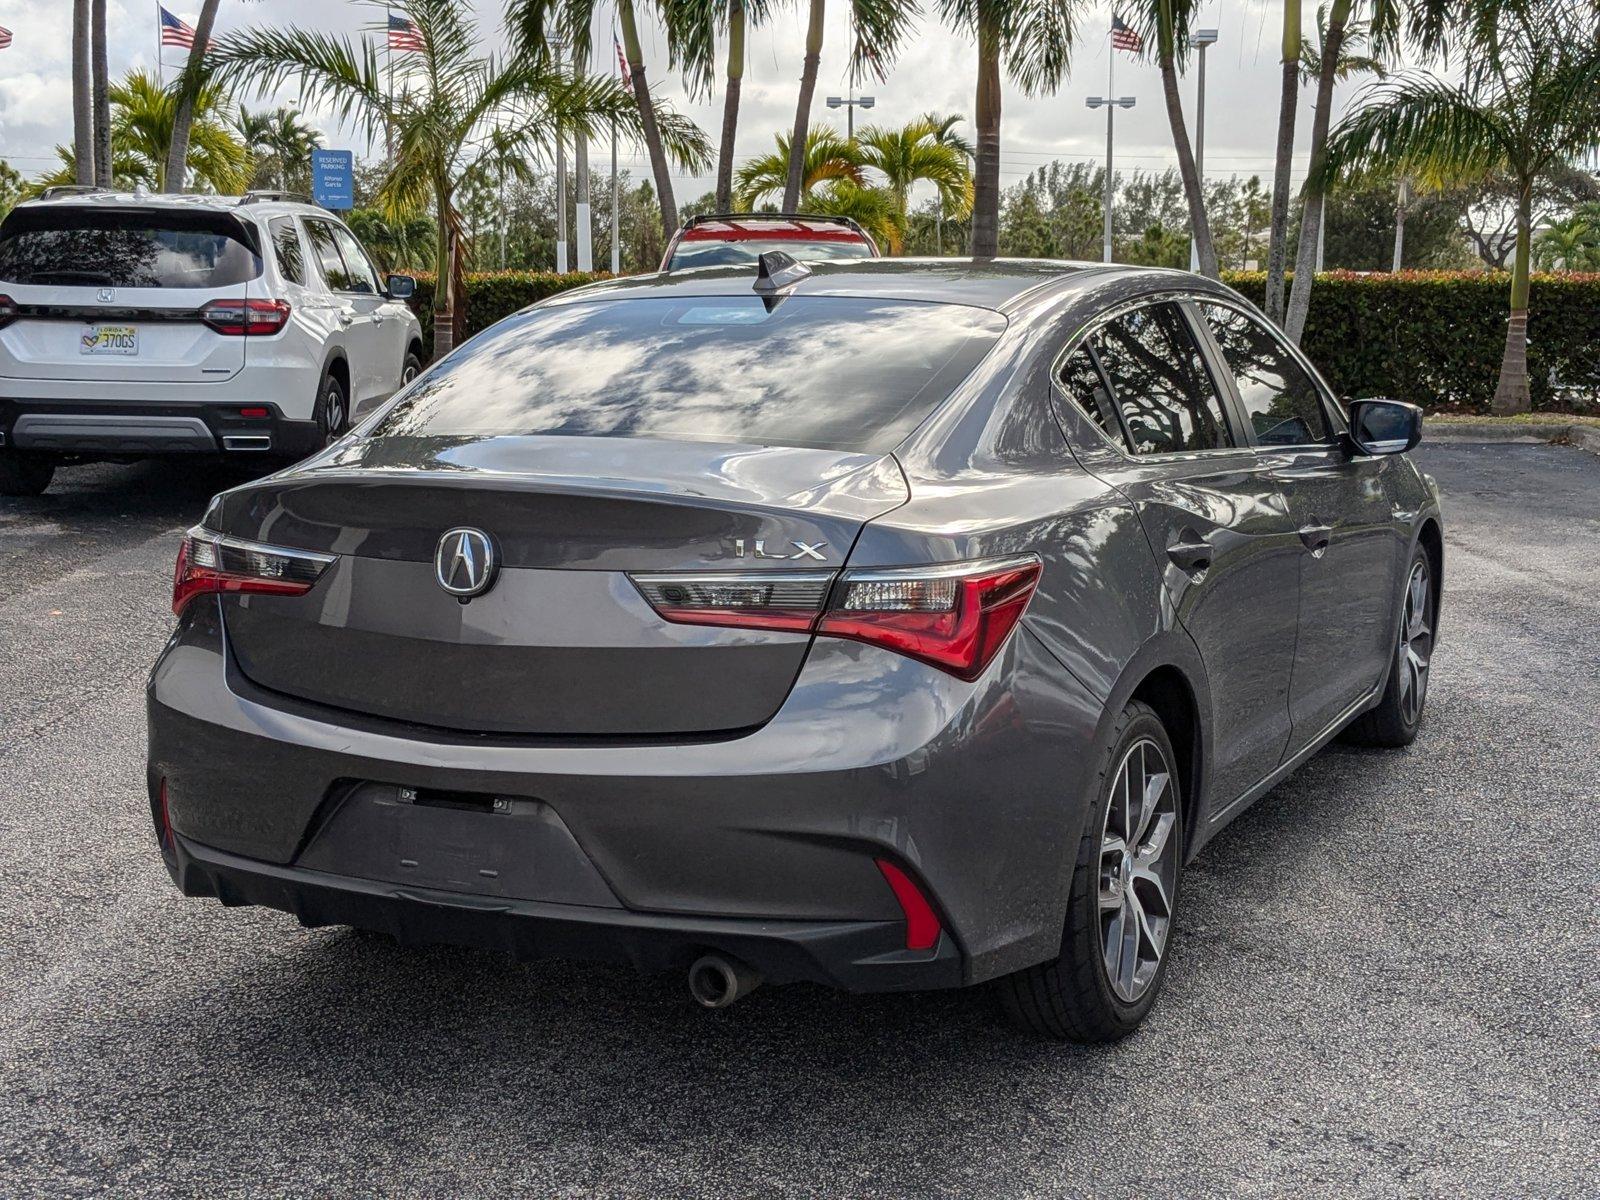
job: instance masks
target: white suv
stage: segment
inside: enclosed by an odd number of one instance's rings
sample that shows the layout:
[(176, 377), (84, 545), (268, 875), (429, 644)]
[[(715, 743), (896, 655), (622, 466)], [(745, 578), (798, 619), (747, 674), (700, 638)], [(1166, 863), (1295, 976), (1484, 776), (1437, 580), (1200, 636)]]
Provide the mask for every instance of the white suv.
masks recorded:
[(57, 464), (193, 453), (301, 458), (348, 428), (351, 414), (392, 394), (422, 368), (420, 324), (404, 301), (416, 287), (411, 276), (379, 278), (361, 244), (337, 218), (319, 207), (271, 192), (235, 197), (133, 194), (56, 187), (12, 210), (0, 224), (0, 495), (34, 495), (47, 488)]

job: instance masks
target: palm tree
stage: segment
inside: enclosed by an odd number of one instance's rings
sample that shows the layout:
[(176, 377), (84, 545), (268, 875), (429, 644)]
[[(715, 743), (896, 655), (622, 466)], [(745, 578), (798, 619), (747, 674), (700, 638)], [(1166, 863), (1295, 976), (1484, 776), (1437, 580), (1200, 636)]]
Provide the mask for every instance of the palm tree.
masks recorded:
[(1001, 65), (1003, 59), (1012, 77), (1028, 95), (1057, 88), (1068, 69), (1078, 13), (1085, 0), (939, 0), (942, 18), (952, 25), (974, 36), (979, 53), (975, 101), (976, 148), (973, 209), (971, 219), (971, 254), (989, 258), (998, 253), (1000, 120), (1001, 116)]
[(1161, 75), (1165, 105), (1188, 209), (1199, 270), (1204, 275), (1214, 279), (1220, 276), (1205, 206), (1203, 190), (1185, 120), (1178, 85), (1178, 65), (1188, 54), (1191, 20), (1199, 5), (1199, 0), (1145, 0), (1144, 26), (1153, 37), (1144, 38), (1147, 49), (1153, 44)]
[[(796, 202), (799, 207), (785, 207), (784, 211), (814, 211), (818, 192), (827, 185), (842, 181), (861, 187), (867, 184), (861, 148), (829, 128), (810, 131), (802, 158), (801, 190)], [(780, 133), (775, 138), (776, 151), (751, 159), (739, 168), (733, 197), (737, 210), (750, 210), (786, 190), (793, 155), (789, 135)]]
[[(114, 186), (128, 188), (140, 185), (160, 191), (170, 152), (177, 109), (177, 82), (164, 89), (148, 71), (131, 71), (120, 83), (107, 89), (111, 113), (111, 175)], [(198, 185), (213, 192), (232, 193), (241, 190), (249, 181), (249, 151), (232, 127), (232, 113), (220, 88), (213, 83), (205, 85), (194, 98), (187, 166)], [(72, 182), (77, 173), (75, 149), (57, 147), (63, 167), (34, 181), (38, 187)]]
[(106, 0), (92, 0), (91, 15), (91, 64), (94, 156), (95, 160), (94, 183), (101, 187), (110, 187), (112, 183), (112, 162), (109, 87), (106, 33)]
[(89, 186), (95, 183), (91, 53), (92, 37), (92, 15), (91, 0), (74, 0), (71, 46), (72, 62), (72, 93), (74, 124), (74, 147), (75, 181), (78, 185)]
[[(670, 169), (673, 164), (697, 173), (710, 163), (710, 149), (699, 129), (655, 100), (649, 89), (634, 0), (612, 0), (637, 112), (629, 127), (639, 129), (650, 160), (659, 205), (663, 235), (668, 238), (677, 231), (679, 220)], [(588, 61), (592, 50), (592, 32), (600, 12), (601, 0), (514, 0), (508, 7), (506, 22), (512, 34), (513, 53), (546, 64), (551, 59), (554, 36), (581, 61)], [(655, 12), (666, 33), (670, 62), (683, 71), (695, 88), (713, 72), (714, 22), (702, 4), (691, 0), (655, 0)]]
[(1422, 71), (1409, 71), (1369, 86), (1329, 139), (1307, 185), (1321, 190), (1341, 175), (1405, 175), (1429, 187), (1476, 182), (1499, 175), (1511, 178), (1517, 193), (1516, 236), (1506, 342), (1491, 410), (1498, 414), (1526, 412), (1531, 406), (1526, 356), (1533, 189), (1541, 178), (1568, 168), (1600, 139), (1600, 44), (1579, 6), (1518, 6), (1489, 24), (1476, 54), (1462, 61), (1460, 83)]
[(309, 191), (309, 162), (312, 152), (323, 144), (323, 138), (320, 132), (303, 123), (300, 112), (292, 108), (280, 106), (270, 111), (252, 113), (241, 106), (236, 121), (237, 134), (249, 149), (253, 162), (252, 185), (304, 193)]
[(176, 84), (178, 99), (168, 159), (165, 165), (163, 190), (171, 194), (184, 191), (188, 148), (198, 95), (206, 84), (205, 55), (209, 48), (219, 0), (204, 0), (185, 67)]
[[(347, 38), (298, 28), (245, 30), (221, 40), (212, 52), (219, 74), (264, 93), (294, 81), (307, 103), (323, 102), (375, 140), (392, 130), (395, 151), (378, 185), (377, 198), (387, 218), (402, 219), (432, 204), (436, 220), (434, 329), (436, 354), (452, 348), (464, 225), (455, 197), (465, 188), (503, 172), (526, 179), (530, 161), (547, 158), (559, 133), (592, 135), (612, 120), (636, 135), (650, 106), (637, 106), (625, 88), (607, 77), (584, 77), (546, 55), (480, 56), (474, 24), (455, 0), (394, 0), (393, 6), (417, 27), (424, 49), (406, 56), (392, 93), (373, 46), (364, 40), (359, 49)], [(703, 134), (682, 121), (665, 129), (675, 149), (690, 159), (709, 157)]]
[(1582, 214), (1574, 214), (1560, 221), (1552, 223), (1540, 231), (1533, 245), (1533, 256), (1535, 264), (1544, 270), (1594, 270), (1600, 267), (1600, 227), (1590, 223)]
[(837, 180), (808, 194), (805, 206), (807, 210), (818, 214), (849, 218), (866, 230), (880, 246), (890, 254), (899, 254), (903, 248), (908, 222), (888, 188), (858, 185), (848, 180)]
[(962, 218), (971, 210), (973, 183), (969, 157), (951, 139), (950, 127), (930, 114), (899, 128), (867, 127), (857, 135), (860, 161), (882, 174), (903, 223), (907, 217), (910, 190), (918, 182), (932, 183), (944, 210)]
[[(852, 43), (848, 67), (852, 84), (863, 68), (880, 81), (884, 79), (902, 39), (912, 26), (916, 12), (915, 0), (851, 0)], [(825, 0), (809, 0), (807, 34), (794, 122), (790, 139), (791, 153), (782, 211), (795, 211), (802, 188), (803, 156), (800, 149), (808, 144), (809, 122), (822, 46), (825, 21)]]
[(747, 25), (759, 25), (769, 13), (768, 0), (727, 0), (725, 12), (728, 38), (723, 116), (718, 154), (715, 194), (717, 211), (730, 211), (732, 203), (733, 160), (746, 52), (745, 41)]
[(1300, 83), (1299, 60), (1304, 46), (1301, 0), (1284, 0), (1284, 14), (1282, 30), (1282, 62), (1279, 117), (1277, 131), (1264, 305), (1266, 314), (1273, 322), (1280, 323), (1283, 318), (1287, 257), (1287, 234), (1297, 103)]

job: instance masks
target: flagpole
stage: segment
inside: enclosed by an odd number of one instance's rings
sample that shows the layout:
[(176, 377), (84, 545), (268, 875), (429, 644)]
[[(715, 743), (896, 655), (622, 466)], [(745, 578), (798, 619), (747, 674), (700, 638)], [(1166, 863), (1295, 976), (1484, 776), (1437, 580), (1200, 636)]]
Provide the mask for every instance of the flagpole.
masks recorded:
[(620, 274), (620, 186), (618, 174), (618, 135), (616, 122), (614, 118), (611, 125), (611, 189), (612, 193), (611, 214), (611, 270), (613, 274)]
[(156, 35), (157, 43), (157, 63), (158, 85), (164, 88), (164, 73), (162, 59), (162, 28), (160, 0), (155, 0), (155, 6), (157, 10)]
[(1113, 145), (1114, 113), (1117, 106), (1114, 79), (1115, 45), (1108, 32), (1108, 84), (1106, 97), (1107, 123), (1106, 173), (1105, 184), (1103, 248), (1103, 262), (1110, 263), (1113, 259), (1113, 204), (1114, 196)]

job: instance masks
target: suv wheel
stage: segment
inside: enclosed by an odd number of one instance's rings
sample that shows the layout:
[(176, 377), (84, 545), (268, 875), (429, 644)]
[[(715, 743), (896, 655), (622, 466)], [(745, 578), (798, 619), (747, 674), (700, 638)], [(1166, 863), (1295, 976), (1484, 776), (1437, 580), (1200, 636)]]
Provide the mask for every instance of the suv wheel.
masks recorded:
[(1176, 761), (1167, 732), (1153, 708), (1132, 700), (1118, 717), (1110, 750), (1102, 760), (1096, 797), (1078, 848), (1060, 953), (1055, 960), (1022, 970), (999, 981), (1002, 1007), (1012, 1023), (1029, 1032), (1052, 1039), (1085, 1042), (1113, 1041), (1134, 1031), (1153, 1005), (1164, 976), (1178, 892), (1184, 834)]
[(56, 466), (55, 462), (47, 457), (0, 452), (0, 495), (12, 497), (29, 497), (41, 495), (51, 483)]
[(348, 401), (345, 390), (339, 379), (330, 372), (325, 375), (321, 384), (316, 409), (316, 417), (326, 442), (331, 443), (347, 431), (349, 423)]
[(408, 352), (405, 357), (399, 385), (404, 387), (413, 381), (421, 371), (422, 365), (419, 356), (413, 352)]
[(1359, 745), (1393, 748), (1409, 745), (1417, 735), (1425, 703), (1434, 639), (1435, 610), (1431, 563), (1425, 548), (1418, 544), (1413, 553), (1404, 594), (1395, 651), (1385, 689), (1379, 704), (1350, 725), (1344, 739)]

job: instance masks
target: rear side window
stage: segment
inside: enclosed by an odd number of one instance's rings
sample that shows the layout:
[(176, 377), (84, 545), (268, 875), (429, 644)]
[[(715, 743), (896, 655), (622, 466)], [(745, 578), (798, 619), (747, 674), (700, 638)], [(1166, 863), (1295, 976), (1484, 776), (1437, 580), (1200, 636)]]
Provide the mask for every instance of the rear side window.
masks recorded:
[(279, 271), (287, 281), (302, 285), (306, 284), (305, 264), (300, 240), (292, 218), (274, 218), (270, 223), (271, 236)]
[(332, 230), (346, 269), (351, 285), (347, 290), (365, 294), (376, 294), (378, 290), (376, 274), (358, 240), (342, 226), (332, 225)]
[(1093, 344), (1107, 383), (1118, 404), (1135, 453), (1154, 454), (1227, 448), (1234, 444), (1219, 395), (1181, 311), (1174, 304), (1160, 303), (1137, 309), (1108, 323), (1099, 332)]
[(335, 241), (332, 224), (321, 220), (307, 219), (304, 224), (314, 255), (317, 260), (324, 281), (331, 290), (349, 292), (356, 291), (355, 278), (347, 269)]
[(375, 436), (482, 437), (500, 435), (555, 435), (653, 438), (881, 452), (892, 448), (937, 407), (991, 348), (1006, 326), (1000, 313), (966, 306), (863, 298), (791, 296), (769, 310), (761, 296), (747, 295), (599, 300), (551, 305), (510, 318), (433, 369), (375, 428)]
[(1329, 441), (1330, 430), (1317, 385), (1274, 332), (1244, 312), (1220, 305), (1201, 304), (1202, 309), (1234, 380), (1242, 405), (1251, 424), (1256, 442), (1262, 445), (1304, 445)]
[(1095, 359), (1091, 344), (1097, 338), (1091, 337), (1090, 341), (1069, 357), (1063, 365), (1059, 381), (1063, 390), (1107, 437), (1123, 449), (1128, 449), (1114, 399)]
[(223, 214), (98, 209), (86, 207), (16, 208), (0, 227), (0, 282), (47, 285), (193, 289), (215, 289), (243, 283), (260, 275), (262, 264), (238, 223)]

